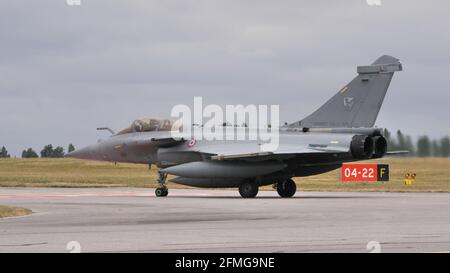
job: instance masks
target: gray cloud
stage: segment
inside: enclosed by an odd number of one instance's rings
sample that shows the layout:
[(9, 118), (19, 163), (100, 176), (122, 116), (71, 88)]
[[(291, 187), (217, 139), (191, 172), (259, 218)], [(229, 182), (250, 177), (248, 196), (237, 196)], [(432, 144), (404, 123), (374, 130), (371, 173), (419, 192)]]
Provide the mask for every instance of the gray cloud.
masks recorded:
[(364, 0), (334, 1), (270, 1), (256, 0), (234, 1), (198, 0), (174, 1), (130, 1), (82, 0), (81, 7), (70, 7), (62, 0), (32, 1), (17, 0), (0, 2), (0, 140), (17, 156), (23, 148), (31, 146), (38, 150), (47, 142), (66, 146), (70, 141), (81, 146), (107, 135), (94, 131), (98, 125), (107, 125), (117, 129), (125, 126), (136, 118), (146, 116), (168, 116), (173, 105), (181, 103), (192, 104), (194, 95), (204, 96), (207, 103), (280, 104), (282, 120), (294, 121), (310, 113), (355, 76), (356, 65), (367, 64), (384, 54), (390, 54), (402, 59), (406, 71), (397, 74), (393, 81), (377, 122), (378, 126), (394, 129), (399, 128), (414, 135), (427, 133), (435, 137), (449, 134), (449, 87), (450, 39), (447, 28), (450, 22), (446, 12), (450, 7), (449, 1), (413, 1), (409, 0), (383, 1), (382, 7), (369, 7)]

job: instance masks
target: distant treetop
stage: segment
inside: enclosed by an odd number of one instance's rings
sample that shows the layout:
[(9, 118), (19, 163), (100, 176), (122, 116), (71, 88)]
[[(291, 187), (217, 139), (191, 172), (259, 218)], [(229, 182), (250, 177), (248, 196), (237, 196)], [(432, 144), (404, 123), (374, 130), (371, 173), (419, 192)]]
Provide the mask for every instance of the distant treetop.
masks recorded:
[(0, 158), (9, 158), (11, 157), (6, 149), (6, 148), (7, 147), (3, 146), (0, 151)]

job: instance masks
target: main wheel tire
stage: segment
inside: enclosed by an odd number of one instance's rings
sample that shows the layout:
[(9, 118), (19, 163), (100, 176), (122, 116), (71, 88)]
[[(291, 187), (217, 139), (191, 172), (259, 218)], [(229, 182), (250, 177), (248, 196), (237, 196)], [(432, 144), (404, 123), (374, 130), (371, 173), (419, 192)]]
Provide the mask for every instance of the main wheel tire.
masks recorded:
[(246, 182), (245, 182), (239, 186), (239, 192), (242, 198), (253, 198), (257, 196), (259, 188), (255, 181), (248, 181)]
[(295, 182), (291, 179), (287, 179), (283, 181), (277, 183), (277, 191), (280, 196), (281, 197), (285, 198), (289, 198), (295, 195), (296, 191), (296, 186)]
[(160, 187), (155, 190), (155, 195), (158, 197), (164, 197), (168, 195), (168, 189), (164, 187)]

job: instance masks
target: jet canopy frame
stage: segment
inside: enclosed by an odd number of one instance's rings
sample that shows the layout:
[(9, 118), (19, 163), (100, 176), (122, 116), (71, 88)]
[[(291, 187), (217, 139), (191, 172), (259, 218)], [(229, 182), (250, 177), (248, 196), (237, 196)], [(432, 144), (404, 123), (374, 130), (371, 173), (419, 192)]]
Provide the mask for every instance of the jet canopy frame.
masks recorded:
[(130, 126), (118, 132), (116, 135), (121, 135), (131, 133), (142, 132), (165, 131), (170, 131), (179, 129), (179, 123), (177, 120), (160, 118), (141, 118), (143, 119), (138, 119), (132, 122)]

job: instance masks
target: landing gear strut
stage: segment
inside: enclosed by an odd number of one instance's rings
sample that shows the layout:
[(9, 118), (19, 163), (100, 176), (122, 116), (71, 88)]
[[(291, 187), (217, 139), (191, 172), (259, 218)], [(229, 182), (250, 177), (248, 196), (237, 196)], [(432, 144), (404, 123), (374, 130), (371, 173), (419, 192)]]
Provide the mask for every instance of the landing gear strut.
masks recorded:
[(168, 189), (166, 185), (165, 186), (165, 182), (167, 178), (167, 174), (163, 173), (160, 170), (159, 173), (159, 177), (157, 181), (158, 181), (158, 188), (156, 188), (155, 193), (156, 196), (159, 197), (164, 197), (168, 195)]
[(280, 197), (287, 198), (292, 197), (296, 192), (296, 186), (295, 182), (291, 179), (285, 179), (287, 180), (283, 180), (277, 183), (276, 187), (277, 191), (280, 196)]
[(259, 189), (257, 184), (256, 181), (250, 180), (248, 180), (239, 186), (239, 192), (242, 198), (252, 198), (256, 197), (257, 194)]

